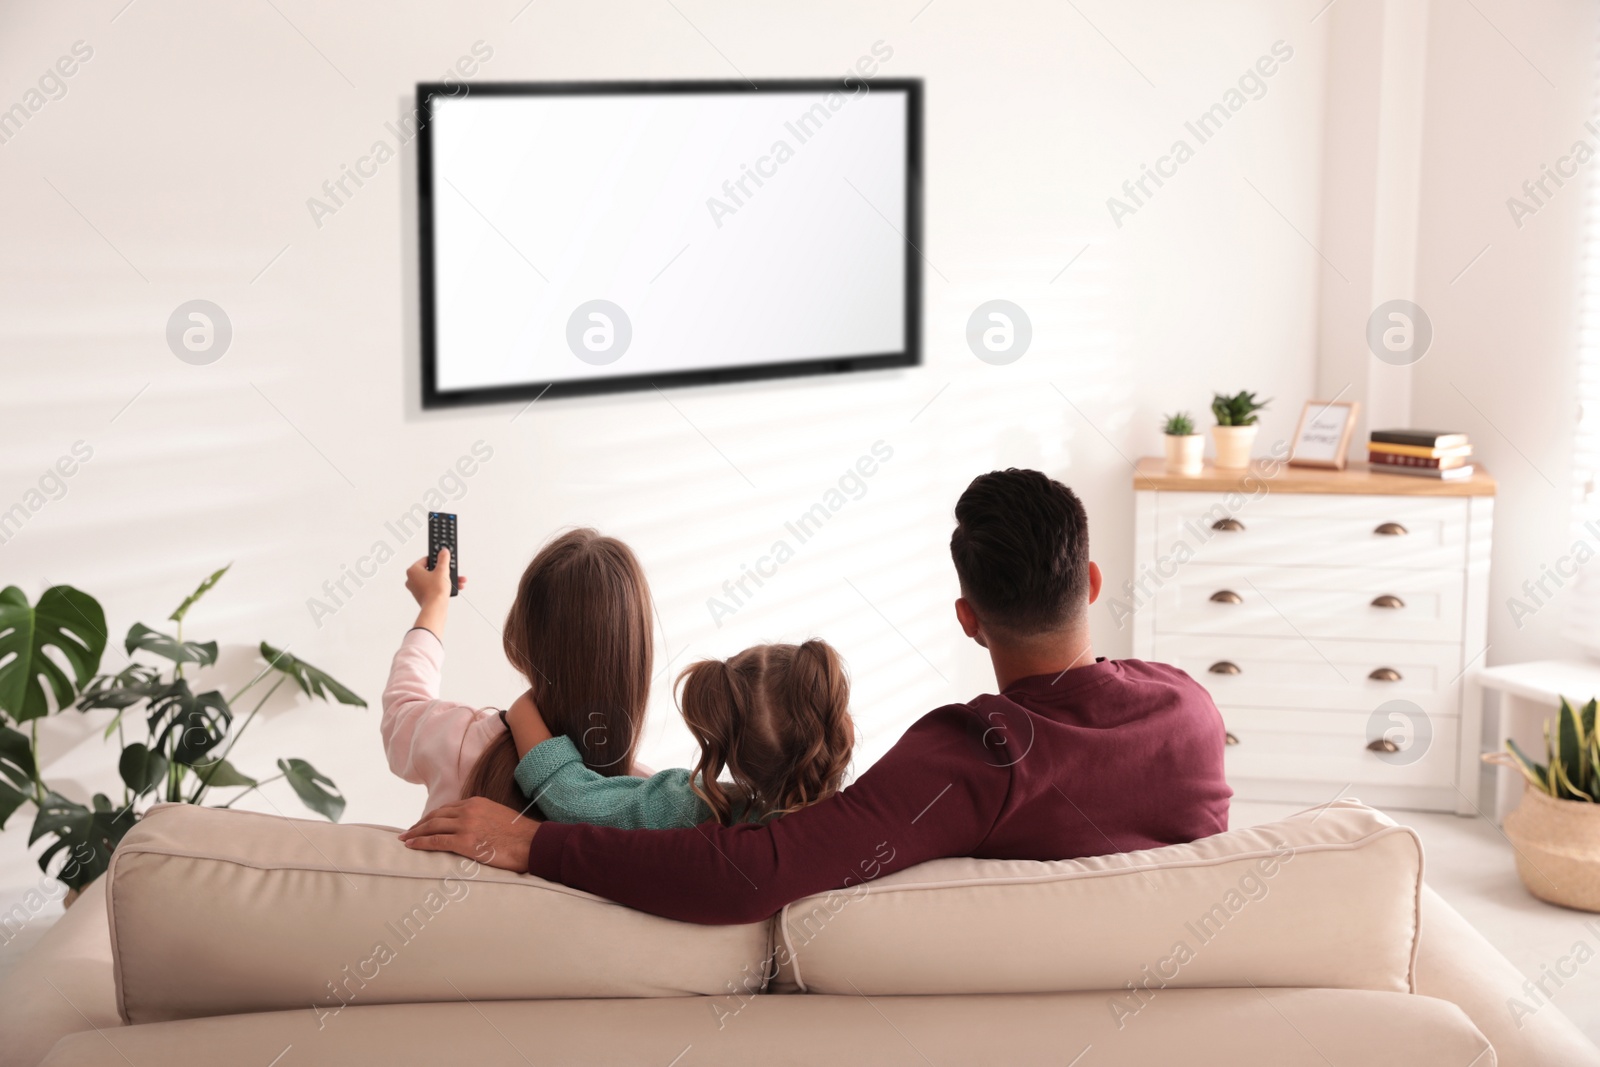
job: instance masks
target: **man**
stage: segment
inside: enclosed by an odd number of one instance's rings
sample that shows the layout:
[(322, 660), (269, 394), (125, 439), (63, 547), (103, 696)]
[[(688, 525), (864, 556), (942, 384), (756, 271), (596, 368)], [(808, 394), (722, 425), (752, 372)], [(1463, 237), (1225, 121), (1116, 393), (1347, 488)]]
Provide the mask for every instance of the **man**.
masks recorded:
[(1087, 611), (1101, 590), (1101, 571), (1088, 557), (1087, 519), (1074, 492), (1037, 471), (1010, 469), (977, 477), (958, 501), (951, 550), (962, 593), (954, 608), (962, 630), (990, 653), (999, 693), (939, 708), (913, 724), (891, 750), (840, 794), (769, 823), (634, 831), (536, 821), (480, 797), (444, 805), (401, 836), (410, 847), (493, 857), (492, 864), (557, 881), (650, 913), (699, 924), (760, 921), (799, 897), (859, 883), (927, 860), (953, 856), (1042, 860), (1084, 857), (1186, 842), (1226, 830), (1230, 791), (1223, 773), (1224, 726), (1206, 691), (1176, 667), (1093, 657)]

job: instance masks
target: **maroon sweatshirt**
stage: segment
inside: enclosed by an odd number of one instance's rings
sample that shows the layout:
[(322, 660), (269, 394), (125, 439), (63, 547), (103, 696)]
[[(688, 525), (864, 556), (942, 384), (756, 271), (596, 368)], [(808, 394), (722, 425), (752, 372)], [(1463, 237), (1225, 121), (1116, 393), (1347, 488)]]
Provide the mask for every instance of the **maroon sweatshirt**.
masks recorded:
[(580, 824), (543, 823), (532, 840), (529, 872), (667, 918), (706, 924), (757, 922), (802, 896), (857, 884), (938, 857), (1056, 860), (1130, 851), (1190, 841), (1225, 831), (1231, 792), (1223, 773), (1224, 725), (1206, 690), (1176, 667), (1129, 659), (1014, 681), (1003, 693), (940, 708), (918, 720), (888, 752), (846, 789), (830, 799), (762, 825), (722, 826), (714, 822), (677, 830), (619, 830)]

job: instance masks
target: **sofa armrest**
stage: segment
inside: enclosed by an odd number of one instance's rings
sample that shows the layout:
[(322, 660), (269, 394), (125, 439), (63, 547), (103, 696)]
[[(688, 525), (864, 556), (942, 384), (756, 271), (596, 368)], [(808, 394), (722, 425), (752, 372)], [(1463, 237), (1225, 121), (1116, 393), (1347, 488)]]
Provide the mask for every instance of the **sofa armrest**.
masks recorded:
[(120, 1028), (111, 971), (111, 951), (107, 934), (105, 880), (101, 878), (85, 888), (73, 905), (37, 941), (0, 983), (0, 1067), (36, 1067), (59, 1038), (76, 1032)]
[[(1430, 887), (1424, 885), (1422, 901), (1422, 934), (1417, 966), (1417, 993), (1456, 1003), (1493, 1044), (1499, 1067), (1543, 1067), (1560, 1063), (1563, 1067), (1600, 1067), (1600, 1050), (1553, 1004), (1536, 1002), (1525, 988), (1526, 977)], [(1528, 1014), (1513, 1015), (1513, 999), (1535, 1010)]]

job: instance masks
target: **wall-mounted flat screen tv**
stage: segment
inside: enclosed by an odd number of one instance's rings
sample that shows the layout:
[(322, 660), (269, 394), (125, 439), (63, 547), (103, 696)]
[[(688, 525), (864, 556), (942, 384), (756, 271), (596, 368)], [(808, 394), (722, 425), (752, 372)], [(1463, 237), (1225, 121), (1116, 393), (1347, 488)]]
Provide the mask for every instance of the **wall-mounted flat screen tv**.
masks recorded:
[(599, 83), (418, 85), (422, 401), (426, 407), (905, 366), (920, 363), (921, 81), (854, 78), (842, 81)]

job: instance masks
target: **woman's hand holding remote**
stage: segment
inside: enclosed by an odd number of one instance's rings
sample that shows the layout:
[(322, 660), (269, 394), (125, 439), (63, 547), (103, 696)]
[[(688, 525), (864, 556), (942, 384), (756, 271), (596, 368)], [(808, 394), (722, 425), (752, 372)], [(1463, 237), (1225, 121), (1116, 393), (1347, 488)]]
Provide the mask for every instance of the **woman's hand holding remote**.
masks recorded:
[[(406, 586), (420, 607), (414, 627), (427, 629), (442, 640), (451, 592), (450, 583), (449, 549), (441, 548), (436, 566), (430, 570), (426, 556), (413, 563), (406, 571)], [(457, 580), (463, 589), (467, 581), (465, 575)]]

